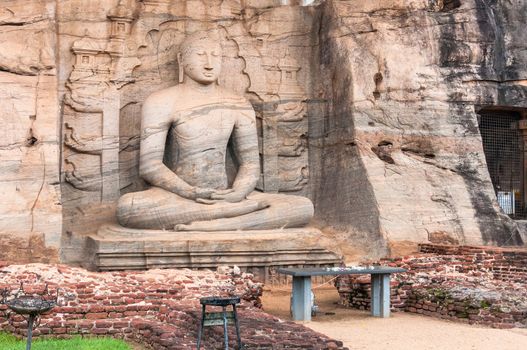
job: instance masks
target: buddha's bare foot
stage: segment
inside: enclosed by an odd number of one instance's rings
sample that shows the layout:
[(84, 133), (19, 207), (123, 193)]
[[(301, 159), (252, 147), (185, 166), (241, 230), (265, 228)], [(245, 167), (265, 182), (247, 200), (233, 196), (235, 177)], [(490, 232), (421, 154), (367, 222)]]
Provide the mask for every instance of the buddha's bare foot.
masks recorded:
[(174, 226), (174, 231), (191, 231), (193, 230), (191, 226), (193, 225), (191, 224), (178, 224)]
[(260, 210), (270, 207), (270, 203), (266, 200), (258, 200), (257, 203), (258, 203), (257, 208), (257, 210)]
[[(174, 226), (174, 231), (221, 231), (227, 230), (222, 227), (222, 222), (229, 219), (216, 219), (218, 220), (202, 221), (198, 221), (187, 224), (178, 224)], [(231, 230), (233, 229), (226, 229)]]

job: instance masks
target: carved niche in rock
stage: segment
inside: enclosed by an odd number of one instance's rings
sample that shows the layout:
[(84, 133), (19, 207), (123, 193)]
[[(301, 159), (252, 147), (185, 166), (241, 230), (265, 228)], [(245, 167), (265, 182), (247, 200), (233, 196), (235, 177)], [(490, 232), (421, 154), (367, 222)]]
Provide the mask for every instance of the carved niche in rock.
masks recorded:
[[(130, 228), (153, 229), (173, 229), (177, 231), (200, 231), (263, 230), (305, 226), (313, 216), (313, 205), (309, 199), (297, 196), (278, 194), (270, 194), (254, 191), (260, 174), (260, 164), (255, 114), (252, 106), (248, 101), (218, 84), (222, 60), (222, 49), (219, 43), (219, 37), (206, 31), (199, 31), (188, 36), (181, 45), (177, 60), (180, 68), (179, 84), (153, 93), (144, 103), (142, 111), (140, 158), (139, 162), (140, 174), (152, 187), (148, 190), (128, 193), (120, 198), (117, 213), (120, 224)], [(225, 162), (230, 138), (239, 165), (233, 183), (229, 183)], [(167, 152), (170, 140), (177, 144), (177, 153)]]
[[(223, 61), (227, 70), (220, 78), (222, 86), (247, 96), (256, 107), (259, 127), (262, 173), (257, 187), (265, 192), (280, 192), (303, 191), (309, 180), (307, 98), (304, 91), (305, 79), (299, 79), (300, 65), (293, 57), (302, 57), (303, 50), (294, 40), (305, 41), (305, 36), (299, 39), (286, 28), (285, 33), (274, 33), (275, 29), (260, 29), (261, 25), (269, 21), (265, 11), (255, 20), (245, 18), (255, 28), (251, 29), (241, 23), (248, 13), (242, 11), (238, 1), (218, 1), (211, 5), (207, 15), (209, 22), (203, 20), (203, 14), (185, 6), (185, 2), (173, 2), (162, 0), (152, 0), (137, 2), (119, 0), (117, 5), (107, 13), (109, 31), (105, 39), (88, 34), (71, 45), (76, 62), (66, 84), (67, 89), (64, 99), (64, 177), (73, 192), (72, 198), (92, 198), (81, 201), (85, 204), (94, 202), (113, 203), (124, 193), (145, 189), (145, 184), (139, 175), (140, 110), (146, 97), (155, 90), (173, 85), (179, 78), (176, 51), (184, 37), (195, 30), (219, 26), (209, 18), (221, 19), (222, 46), (226, 46)], [(289, 21), (291, 8), (285, 7), (271, 10), (277, 13), (280, 21)], [(236, 166), (227, 159), (229, 173)], [(302, 27), (297, 30), (303, 34), (307, 29)], [(189, 18), (184, 21), (180, 19), (183, 15)], [(271, 107), (259, 108), (258, 104)]]

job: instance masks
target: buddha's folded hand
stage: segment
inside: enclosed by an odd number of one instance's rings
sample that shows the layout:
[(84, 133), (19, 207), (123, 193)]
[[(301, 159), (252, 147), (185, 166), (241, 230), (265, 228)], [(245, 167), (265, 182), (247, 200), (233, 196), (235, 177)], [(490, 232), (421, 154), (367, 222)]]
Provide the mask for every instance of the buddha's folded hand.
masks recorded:
[(216, 192), (212, 194), (211, 195), (211, 199), (216, 200), (222, 200), (228, 202), (234, 203), (239, 202), (246, 198), (246, 193), (232, 190), (232, 191), (228, 193), (224, 193)]
[(217, 190), (210, 188), (195, 187), (193, 191), (194, 193), (194, 197), (196, 200), (199, 199), (210, 199), (212, 194)]

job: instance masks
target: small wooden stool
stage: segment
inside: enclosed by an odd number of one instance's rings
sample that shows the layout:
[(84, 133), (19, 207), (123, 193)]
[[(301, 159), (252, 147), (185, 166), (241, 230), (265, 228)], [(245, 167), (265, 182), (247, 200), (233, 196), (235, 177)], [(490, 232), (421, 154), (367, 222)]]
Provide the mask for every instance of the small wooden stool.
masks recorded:
[[(223, 325), (224, 329), (224, 340), (225, 350), (228, 350), (228, 337), (227, 324), (234, 322), (236, 330), (238, 346), (238, 349), (242, 349), (242, 346), (236, 309), (236, 304), (240, 304), (240, 297), (207, 297), (199, 299), (202, 306), (202, 314), (201, 323), (198, 335), (197, 348), (199, 350), (204, 327), (219, 325)], [(223, 310), (222, 312), (206, 312), (206, 305), (213, 306), (221, 306)], [(226, 311), (227, 305), (232, 305), (233, 311)]]

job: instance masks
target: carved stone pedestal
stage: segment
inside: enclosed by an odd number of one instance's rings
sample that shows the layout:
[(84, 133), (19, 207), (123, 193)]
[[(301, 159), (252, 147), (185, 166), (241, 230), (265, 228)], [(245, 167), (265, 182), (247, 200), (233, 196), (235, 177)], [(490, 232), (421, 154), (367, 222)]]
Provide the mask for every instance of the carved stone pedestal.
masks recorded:
[(319, 266), (332, 266), (340, 264), (340, 257), (333, 253), (316, 245), (321, 235), (319, 230), (312, 228), (302, 228), (277, 230), (202, 232), (177, 232), (157, 230), (130, 229), (115, 225), (104, 225), (96, 233), (88, 238), (88, 245), (92, 258), (92, 268), (100, 271), (117, 270), (138, 270), (154, 268), (190, 268), (194, 269), (215, 268), (220, 265), (238, 266), (244, 271), (254, 273), (261, 281), (270, 282), (280, 276), (274, 276), (273, 272), (276, 267)]

